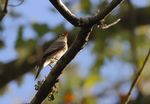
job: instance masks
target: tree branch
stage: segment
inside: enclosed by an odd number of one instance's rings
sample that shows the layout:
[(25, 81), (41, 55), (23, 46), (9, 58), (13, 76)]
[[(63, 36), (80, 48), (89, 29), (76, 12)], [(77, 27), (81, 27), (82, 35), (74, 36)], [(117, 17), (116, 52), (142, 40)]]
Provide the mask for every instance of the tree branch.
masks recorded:
[(80, 25), (79, 22), (80, 24), (80, 19), (75, 16), (62, 2), (61, 0), (49, 0), (53, 5), (65, 19), (69, 21), (72, 25), (76, 26), (80, 26)]
[(94, 16), (86, 17), (79, 18), (74, 15), (62, 2), (61, 0), (49, 0), (53, 5), (60, 13), (61, 15), (62, 13), (62, 17), (63, 15), (65, 19), (69, 21), (72, 25), (80, 27), (90, 27), (100, 22), (100, 20), (101, 20), (111, 12), (117, 5), (121, 3), (121, 1), (124, 1), (122, 0), (112, 0), (112, 2), (105, 7), (107, 8), (105, 8)]
[(118, 6), (116, 5), (118, 5), (124, 0), (112, 0), (110, 4), (108, 4), (102, 11), (98, 11), (100, 12), (98, 13), (94, 16), (93, 17), (89, 17), (89, 21), (88, 25), (91, 25), (89, 26), (96, 24), (101, 20), (107, 16), (107, 14), (108, 16), (110, 12), (116, 7)]
[[(16, 68), (15, 64), (14, 66), (15, 62), (11, 62), (9, 63), (0, 65), (0, 69), (2, 73), (1, 72), (0, 79), (0, 88), (11, 81), (12, 80), (13, 80), (18, 77), (21, 76), (26, 73), (32, 70), (31, 67), (34, 65), (30, 63), (24, 65), (24, 63), (21, 63), (20, 68)], [(130, 18), (134, 18), (134, 19), (136, 23), (136, 27), (140, 26), (141, 25), (149, 25), (150, 23), (150, 12), (148, 12), (150, 9), (150, 7), (146, 7), (142, 8), (135, 8), (136, 15), (133, 17), (131, 17), (131, 11), (129, 11), (125, 13), (126, 12), (121, 12), (118, 17), (122, 18), (121, 19), (121, 20), (118, 25), (120, 25), (120, 27), (123, 27), (118, 31), (122, 31), (122, 29), (129, 29), (130, 25), (128, 21), (129, 21)], [(9, 75), (9, 80), (5, 73), (11, 72), (7, 69), (11, 69), (14, 70), (10, 73), (13, 73)], [(34, 52), (30, 54), (32, 55), (31, 56), (35, 55), (36, 53)], [(29, 68), (25, 68), (21, 66), (29, 66)], [(72, 40), (69, 39), (70, 43), (72, 42), (73, 38)], [(19, 59), (15, 60), (18, 61), (18, 60)], [(92, 39), (91, 41), (93, 41)], [(8, 68), (9, 67), (11, 68)], [(23, 70), (20, 70), (21, 69)], [(1, 76), (2, 75), (4, 76)], [(2, 83), (3, 82), (5, 83)]]
[[(53, 68), (51, 72), (48, 75), (48, 76), (36, 94), (30, 103), (31, 104), (41, 104), (41, 103), (48, 95), (52, 90), (53, 87), (57, 81), (58, 78), (64, 69), (71, 61), (84, 46), (87, 41), (90, 34), (94, 25), (110, 13), (122, 0), (113, 0), (103, 11), (98, 13), (99, 14), (93, 17), (87, 18), (83, 18), (79, 20), (78, 18), (74, 16), (64, 4), (59, 0), (50, 0), (50, 1), (56, 8), (64, 17), (65, 18), (71, 23), (75, 26), (81, 26), (81, 28), (78, 35), (76, 39), (73, 43), (69, 49), (61, 58), (56, 64)], [(83, 23), (83, 24), (81, 23), (82, 21)], [(89, 21), (90, 19), (90, 23)], [(95, 19), (97, 20), (94, 20)]]
[(47, 96), (52, 90), (52, 89), (56, 82), (58, 78), (68, 63), (71, 62), (71, 61), (76, 55), (84, 46), (85, 44), (88, 40), (88, 38), (92, 29), (93, 28), (81, 28), (81, 29), (76, 39), (73, 43), (72, 45), (69, 49), (65, 54), (57, 63), (49, 74), (48, 76), (41, 87), (36, 94), (32, 100), (30, 104), (41, 104), (41, 103)]

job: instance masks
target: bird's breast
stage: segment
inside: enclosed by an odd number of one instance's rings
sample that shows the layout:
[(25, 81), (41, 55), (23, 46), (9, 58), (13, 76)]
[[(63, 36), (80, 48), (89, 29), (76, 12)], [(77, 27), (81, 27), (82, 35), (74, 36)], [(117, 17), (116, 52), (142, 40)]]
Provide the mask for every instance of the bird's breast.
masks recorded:
[(67, 50), (66, 46), (65, 48), (57, 52), (58, 53), (54, 56), (54, 60), (55, 59), (59, 60), (64, 54)]

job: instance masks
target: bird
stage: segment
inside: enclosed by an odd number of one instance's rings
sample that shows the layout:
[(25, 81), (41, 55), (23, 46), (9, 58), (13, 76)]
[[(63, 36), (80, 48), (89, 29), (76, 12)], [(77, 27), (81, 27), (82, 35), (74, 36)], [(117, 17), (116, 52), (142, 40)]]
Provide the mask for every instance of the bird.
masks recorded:
[(44, 54), (40, 56), (42, 56), (39, 61), (39, 62), (36, 67), (37, 73), (35, 77), (35, 81), (37, 79), (38, 75), (39, 75), (41, 70), (48, 65), (51, 67), (51, 63), (52, 64), (58, 61), (65, 53), (68, 49), (67, 39), (68, 33), (66, 32), (64, 33), (59, 35), (57, 39), (42, 53)]

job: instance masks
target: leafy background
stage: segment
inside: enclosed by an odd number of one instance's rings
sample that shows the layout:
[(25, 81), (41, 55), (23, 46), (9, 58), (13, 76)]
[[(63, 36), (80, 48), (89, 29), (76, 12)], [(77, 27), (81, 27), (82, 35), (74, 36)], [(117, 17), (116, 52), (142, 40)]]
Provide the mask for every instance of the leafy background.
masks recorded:
[[(81, 50), (75, 59), (68, 65), (63, 73), (60, 77), (60, 81), (58, 84), (58, 93), (55, 94), (55, 100), (51, 102), (54, 104), (71, 104), (75, 103), (80, 104), (116, 104), (120, 103), (124, 100), (136, 73), (142, 64), (150, 46), (150, 38), (149, 21), (150, 14), (149, 10), (150, 2), (149, 0), (130, 0), (132, 2), (125, 1), (118, 7), (106, 18), (105, 22), (108, 24), (120, 18), (123, 19), (117, 25), (105, 30), (98, 28), (94, 28), (89, 41), (85, 48)], [(33, 86), (38, 82), (34, 81), (35, 72), (34, 68), (38, 59), (42, 52), (57, 36), (57, 35), (67, 31), (69, 32), (68, 42), (69, 46), (72, 43), (78, 32), (78, 28), (75, 28), (62, 17), (48, 1), (26, 0), (21, 5), (16, 7), (8, 6), (8, 14), (4, 18), (0, 25), (0, 102), (3, 104), (15, 104), (28, 103), (32, 98), (36, 92)], [(78, 16), (93, 15), (98, 9), (100, 10), (110, 2), (109, 0), (85, 0), (78, 0), (74, 1), (68, 0), (63, 0), (69, 9), (74, 12)], [(135, 89), (132, 95), (132, 100), (131, 104), (149, 104), (150, 102), (148, 98), (150, 95), (150, 85), (149, 80), (150, 59), (149, 59), (144, 70), (142, 77), (138, 85)], [(39, 79), (44, 79), (44, 78), (50, 70), (47, 66), (42, 72)], [(15, 0), (9, 0), (11, 5), (17, 3)], [(47, 104), (50, 102), (46, 99), (43, 104)], [(0, 7), (1, 9), (3, 4), (1, 2)], [(141, 13), (143, 15), (136, 15)]]

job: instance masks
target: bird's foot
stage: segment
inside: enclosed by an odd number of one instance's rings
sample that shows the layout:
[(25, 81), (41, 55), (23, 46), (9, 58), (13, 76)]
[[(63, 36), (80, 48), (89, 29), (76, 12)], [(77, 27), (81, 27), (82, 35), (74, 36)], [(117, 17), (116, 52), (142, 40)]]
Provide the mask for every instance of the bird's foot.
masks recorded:
[(42, 85), (44, 81), (45, 80), (40, 80), (42, 81), (38, 81), (36, 85), (35, 83), (35, 90), (37, 90), (38, 91)]

